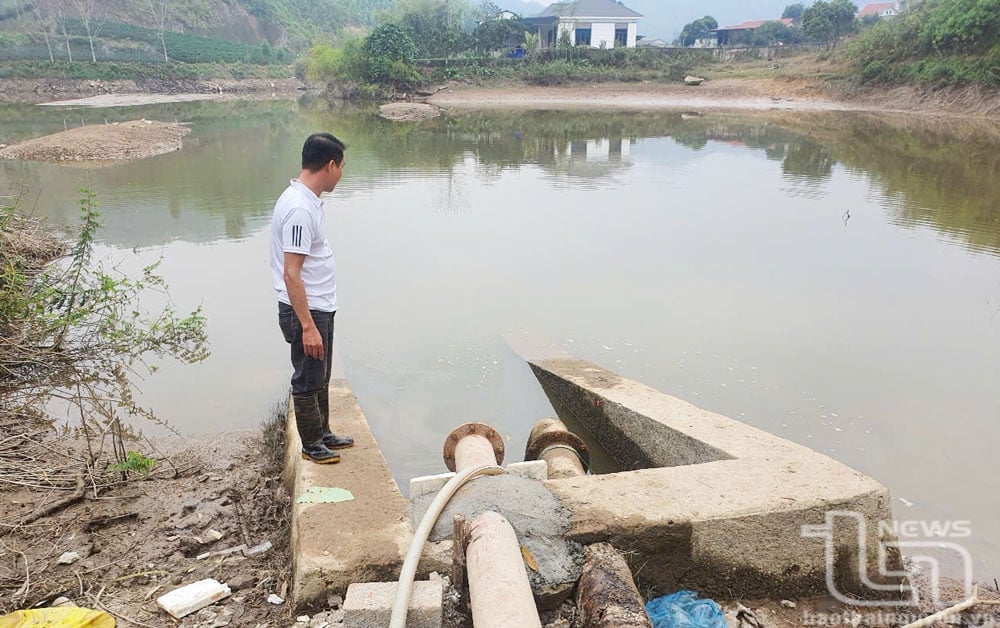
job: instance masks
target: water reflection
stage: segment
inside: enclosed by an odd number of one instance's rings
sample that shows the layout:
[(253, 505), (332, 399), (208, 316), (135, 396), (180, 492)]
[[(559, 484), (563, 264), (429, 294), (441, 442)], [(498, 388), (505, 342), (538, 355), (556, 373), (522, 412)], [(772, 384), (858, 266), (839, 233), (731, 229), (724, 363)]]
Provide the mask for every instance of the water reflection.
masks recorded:
[[(501, 335), (531, 332), (635, 379), (820, 450), (869, 473), (915, 504), (906, 518), (975, 520), (977, 555), (1000, 566), (1000, 525), (981, 496), (999, 491), (986, 434), (1000, 413), (995, 387), (1000, 374), (1000, 283), (999, 130), (988, 125), (947, 129), (854, 115), (484, 112), (451, 115), (418, 125), (381, 121), (371, 109), (302, 102), (206, 102), (112, 110), (0, 107), (0, 143), (81, 124), (143, 117), (192, 123), (183, 151), (137, 163), (94, 169), (0, 161), (0, 190), (23, 184), (40, 212), (72, 221), (82, 184), (97, 190), (106, 223), (101, 234), (113, 254), (137, 247), (148, 258), (164, 253), (162, 268), (180, 310), (204, 304), (214, 356), (202, 365), (162, 368), (144, 387), (144, 399), (177, 427), (190, 432), (251, 428), (287, 390), (287, 350), (277, 331), (266, 265), (266, 226), (274, 199), (296, 170), (302, 138), (316, 129), (331, 129), (349, 143), (347, 174), (330, 205), (328, 226), (337, 255), (344, 309), (338, 315), (337, 352), (398, 479), (440, 471), (440, 442), (455, 424), (474, 418), (490, 422), (509, 438), (509, 451), (518, 452), (532, 424), (551, 409), (526, 368), (501, 343)], [(935, 470), (931, 475), (913, 472), (912, 460)]]
[[(0, 142), (7, 143), (73, 126), (146, 117), (191, 123), (193, 130), (182, 151), (147, 161), (91, 170), (12, 161), (0, 161), (0, 190), (20, 186), (42, 196), (44, 213), (70, 220), (75, 214), (75, 203), (66, 203), (86, 184), (98, 191), (108, 220), (104, 236), (109, 243), (127, 247), (156, 245), (175, 239), (196, 242), (245, 237), (266, 223), (274, 190), (280, 189), (297, 159), (299, 139), (314, 128), (332, 128), (351, 144), (350, 176), (344, 186), (356, 190), (368, 189), (373, 182), (398, 181), (408, 176), (459, 175), (485, 185), (495, 182), (506, 172), (537, 166), (555, 187), (590, 188), (619, 184), (619, 176), (633, 166), (632, 147), (647, 138), (668, 138), (691, 150), (677, 165), (694, 161), (707, 148), (728, 146), (761, 151), (768, 160), (778, 161), (794, 195), (815, 198), (838, 165), (865, 176), (884, 197), (894, 222), (902, 226), (930, 227), (972, 249), (1000, 254), (1000, 133), (993, 127), (937, 131), (935, 127), (915, 128), (899, 120), (843, 113), (775, 116), (699, 115), (676, 113), (566, 114), (559, 112), (477, 112), (447, 116), (419, 126), (380, 120), (372, 108), (339, 107), (332, 110), (323, 102), (314, 100), (297, 103), (284, 101), (179, 103), (133, 108), (55, 110), (22, 106), (3, 106)], [(445, 205), (453, 211), (469, 210), (453, 188)]]

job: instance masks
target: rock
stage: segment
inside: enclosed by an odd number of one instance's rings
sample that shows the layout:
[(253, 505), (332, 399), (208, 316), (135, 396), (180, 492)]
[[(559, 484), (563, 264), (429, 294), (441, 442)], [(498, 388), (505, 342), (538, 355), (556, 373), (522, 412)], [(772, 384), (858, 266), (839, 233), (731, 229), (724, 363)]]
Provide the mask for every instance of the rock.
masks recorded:
[(240, 591), (252, 588), (256, 585), (256, 579), (254, 576), (247, 574), (240, 574), (226, 580), (232, 591)]
[(200, 610), (195, 616), (195, 628), (221, 628), (231, 624), (235, 615), (234, 611), (226, 607), (211, 607)]
[(331, 609), (335, 610), (340, 609), (343, 605), (343, 597), (337, 594), (331, 594), (327, 596), (327, 604)]
[(76, 607), (77, 605), (67, 597), (57, 597), (51, 604), (52, 607)]
[(788, 600), (781, 600), (780, 604), (784, 607), (792, 609), (796, 608), (796, 603), (792, 601)]
[(75, 552), (66, 552), (61, 555), (58, 559), (58, 564), (67, 565), (73, 564), (81, 558), (79, 553)]
[(303, 616), (298, 616), (296, 619), (296, 623), (301, 623), (308, 624), (311, 620), (310, 616), (306, 615), (301, 615)]
[(267, 598), (267, 602), (274, 605), (281, 605), (284, 603), (284, 599), (275, 594), (271, 593)]

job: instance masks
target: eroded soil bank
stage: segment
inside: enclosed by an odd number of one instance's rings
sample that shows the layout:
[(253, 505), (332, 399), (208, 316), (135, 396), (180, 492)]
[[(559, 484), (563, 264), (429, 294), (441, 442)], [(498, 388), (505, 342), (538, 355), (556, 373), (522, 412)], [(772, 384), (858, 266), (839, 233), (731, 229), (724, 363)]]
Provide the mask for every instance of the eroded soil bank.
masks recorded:
[(995, 91), (977, 87), (941, 90), (928, 90), (902, 86), (889, 90), (845, 90), (817, 80), (780, 78), (722, 78), (705, 81), (701, 86), (690, 86), (679, 83), (610, 83), (549, 87), (518, 85), (503, 87), (454, 86), (431, 97), (428, 102), (443, 108), (466, 109), (565, 110), (569, 111), (596, 110), (642, 111), (664, 109), (764, 111), (769, 110), (812, 111), (850, 111), (893, 112), (996, 118), (1000, 119), (1000, 95)]
[(7, 78), (0, 80), (0, 103), (37, 103), (110, 94), (210, 94), (236, 96), (258, 96), (265, 97), (293, 95), (310, 88), (308, 84), (294, 77), (274, 79), (171, 79), (112, 80), (62, 79), (35, 79)]

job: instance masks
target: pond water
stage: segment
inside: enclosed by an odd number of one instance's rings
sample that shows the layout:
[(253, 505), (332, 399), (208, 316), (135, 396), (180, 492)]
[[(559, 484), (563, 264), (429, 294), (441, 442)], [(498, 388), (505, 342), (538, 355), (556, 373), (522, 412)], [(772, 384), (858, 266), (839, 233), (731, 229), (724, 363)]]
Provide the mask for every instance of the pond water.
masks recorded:
[(81, 186), (97, 191), (102, 211), (101, 254), (108, 259), (164, 257), (161, 268), (178, 307), (205, 307), (213, 356), (200, 366), (167, 365), (142, 385), (145, 400), (184, 434), (255, 428), (285, 393), (289, 371), (267, 269), (267, 229), (273, 201), (296, 171), (302, 139), (313, 130), (330, 130), (350, 144), (344, 181), (327, 203), (329, 235), (337, 253), (341, 307), (336, 323), (336, 354), (403, 489), (409, 476), (440, 472), (442, 439), (456, 424), (474, 419), (494, 424), (508, 439), (509, 459), (519, 459), (531, 424), (552, 412), (542, 392), (503, 338), (540, 338), (644, 383), (828, 454), (889, 486), (898, 520), (970, 521), (974, 536), (960, 540), (973, 554), (978, 578), (1000, 577), (1000, 519), (995, 508), (1000, 482), (995, 467), (1000, 401), (1000, 128), (853, 114), (748, 114), (481, 112), (453, 115), (417, 126), (383, 121), (366, 109), (331, 108), (323, 102), (203, 102), (116, 109), (0, 108), (0, 144), (88, 123), (140, 118), (192, 123), (183, 151), (102, 170), (0, 161), (0, 190), (25, 189), (24, 204), (59, 221), (73, 220)]

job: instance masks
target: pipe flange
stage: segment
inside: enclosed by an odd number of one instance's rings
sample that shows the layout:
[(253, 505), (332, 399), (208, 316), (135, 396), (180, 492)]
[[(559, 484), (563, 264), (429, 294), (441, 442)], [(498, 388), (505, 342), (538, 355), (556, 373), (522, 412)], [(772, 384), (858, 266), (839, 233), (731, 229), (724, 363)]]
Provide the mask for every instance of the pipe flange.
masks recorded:
[(538, 460), (544, 450), (554, 445), (566, 446), (576, 451), (586, 468), (590, 468), (590, 457), (587, 445), (578, 435), (568, 431), (548, 431), (541, 434), (527, 445), (525, 453), (525, 461)]
[(456, 462), (455, 453), (459, 441), (466, 436), (477, 435), (487, 438), (493, 447), (497, 465), (501, 465), (504, 459), (505, 449), (502, 437), (496, 430), (488, 425), (481, 423), (470, 422), (457, 427), (446, 438), (443, 449), (443, 459), (450, 472), (456, 472)]

